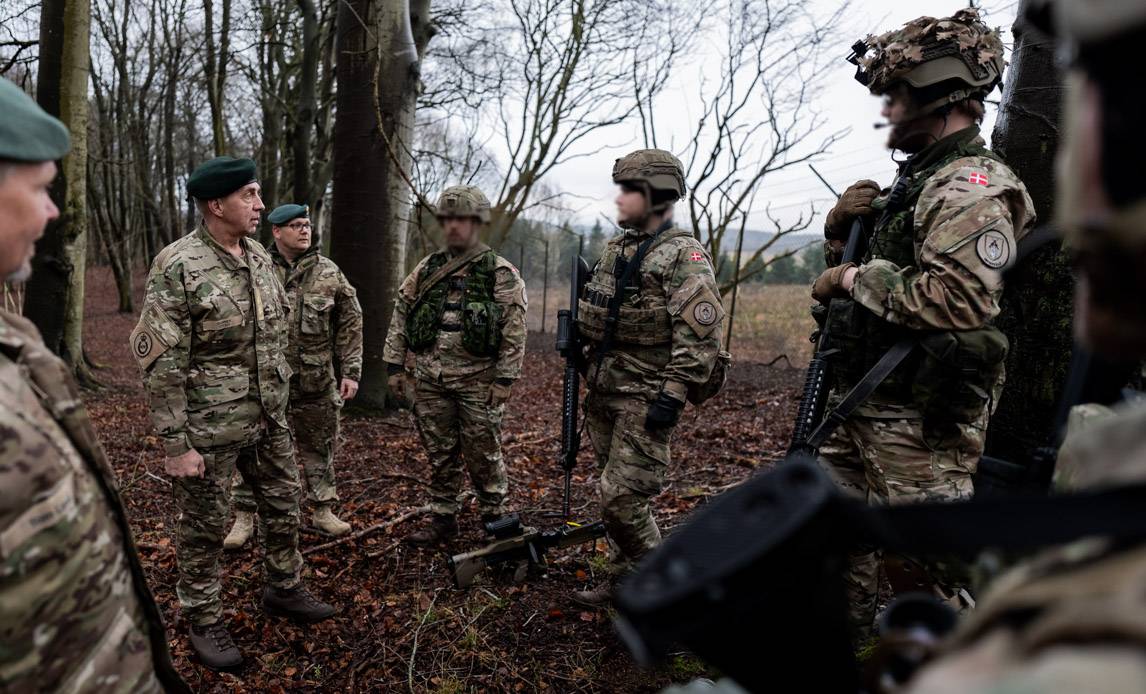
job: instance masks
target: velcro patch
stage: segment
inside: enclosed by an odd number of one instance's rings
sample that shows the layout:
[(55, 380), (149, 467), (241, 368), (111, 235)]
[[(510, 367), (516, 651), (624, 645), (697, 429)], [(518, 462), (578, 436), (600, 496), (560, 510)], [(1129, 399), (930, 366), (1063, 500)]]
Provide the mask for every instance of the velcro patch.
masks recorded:
[(178, 343), (182, 336), (182, 332), (176, 323), (169, 318), (164, 311), (150, 302), (145, 308), (137, 325), (129, 337), (129, 346), (141, 369), (145, 371), (163, 354)]
[(980, 235), (976, 242), (976, 249), (978, 257), (988, 267), (994, 269), (1002, 268), (1009, 262), (1011, 255), (1010, 243), (1004, 234), (995, 230), (990, 230)]
[(707, 284), (702, 284), (698, 291), (687, 301), (679, 315), (684, 322), (692, 329), (699, 338), (707, 338), (721, 322), (724, 316), (724, 311), (718, 296)]

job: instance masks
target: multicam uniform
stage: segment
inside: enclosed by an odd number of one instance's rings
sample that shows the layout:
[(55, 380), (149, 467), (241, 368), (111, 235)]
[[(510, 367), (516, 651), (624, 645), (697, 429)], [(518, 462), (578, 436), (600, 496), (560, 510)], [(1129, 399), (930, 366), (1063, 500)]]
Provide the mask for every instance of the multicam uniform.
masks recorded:
[[(341, 402), (338, 390), (338, 378), (360, 380), (362, 367), (362, 313), (355, 290), (333, 261), (321, 255), (316, 245), (290, 263), (274, 246), (270, 251), (276, 274), (285, 289), (290, 313), (287, 362), (292, 371), (288, 416), (297, 454), (306, 475), (308, 501), (315, 506), (328, 505), (338, 500), (334, 479), (333, 461), (337, 443)], [(256, 506), (250, 486), (238, 475), (233, 488), (235, 508), (254, 513)]]
[(152, 418), (168, 457), (176, 457), (194, 448), (204, 457), (205, 476), (173, 478), (175, 497), (180, 512), (177, 530), (177, 556), (180, 573), (177, 591), (185, 617), (196, 626), (218, 623), (222, 612), (218, 561), (229, 508), (231, 479), (236, 466), (252, 488), (266, 532), (264, 565), (269, 585), (286, 590), (299, 585), (302, 560), (298, 550), (299, 482), (286, 413), (291, 368), (286, 360), (288, 303), (267, 251), (253, 239), (241, 239), (244, 256), (234, 257), (211, 237), (204, 225), (198, 229), (164, 249), (155, 260), (148, 278), (145, 307), (130, 341), (150, 396)]
[(578, 307), (578, 329), (589, 345), (588, 395), (585, 402), (586, 424), (598, 460), (602, 509), (610, 541), (613, 567), (618, 573), (660, 543), (660, 532), (651, 512), (650, 502), (663, 488), (670, 457), (671, 425), (651, 430), (645, 426), (650, 407), (663, 393), (682, 406), (710, 381), (715, 365), (728, 357), (721, 353), (723, 312), (711, 263), (707, 253), (689, 232), (674, 228), (660, 231), (624, 291), (612, 346), (597, 363), (607, 322), (609, 300), (618, 291), (624, 263), (634, 258), (639, 245), (653, 237), (653, 232), (631, 229), (612, 239), (594, 269)]
[[(486, 516), (502, 515), (508, 485), (500, 445), (500, 428), (505, 405), (489, 406), (490, 391), (496, 381), (510, 385), (520, 377), (525, 351), (527, 302), (524, 282), (513, 265), (483, 245), (461, 269), (429, 288), (425, 281), (452, 258), (445, 249), (426, 256), (403, 282), (398, 293), (384, 351), (384, 362), (397, 365), (404, 364), (407, 350), (415, 352), (415, 419), (431, 465), (430, 495), (432, 511), (439, 516), (454, 516), (459, 510), (463, 460), (475, 488), (480, 513)], [(424, 311), (413, 312), (418, 293), (425, 291)]]
[[(1033, 203), (1020, 179), (994, 154), (987, 150), (976, 126), (949, 135), (919, 151), (900, 167), (898, 205), (887, 189), (872, 205), (879, 217), (868, 243), (849, 299), (836, 299), (826, 317), (838, 355), (833, 363), (837, 399), (853, 387), (893, 344), (907, 339), (918, 343), (913, 352), (821, 448), (821, 459), (840, 485), (876, 504), (969, 498), (973, 493), (972, 478), (984, 446), (987, 423), (1002, 388), (1007, 339), (990, 321), (998, 314), (1003, 285), (1000, 270), (1014, 257), (1018, 242), (1034, 225)], [(982, 28), (968, 29), (974, 11), (962, 11), (958, 21), (920, 18), (903, 29), (867, 42), (895, 59), (912, 41), (927, 44), (934, 31), (967, 31), (967, 45), (993, 45)], [(875, 552), (854, 555), (848, 583), (854, 625), (862, 638), (869, 633), (877, 604), (881, 559)], [(960, 571), (928, 566), (942, 591), (952, 592), (960, 588)], [(869, 62), (864, 65), (877, 71), (873, 94), (895, 82)], [(842, 244), (827, 242), (828, 266), (839, 265)], [(980, 86), (994, 86), (988, 73)]]
[(103, 452), (68, 368), (45, 347), (33, 325), (19, 317), (0, 311), (0, 503), (0, 691), (110, 691), (151, 692), (188, 690), (171, 665), (162, 617), (146, 584), (113, 472)]

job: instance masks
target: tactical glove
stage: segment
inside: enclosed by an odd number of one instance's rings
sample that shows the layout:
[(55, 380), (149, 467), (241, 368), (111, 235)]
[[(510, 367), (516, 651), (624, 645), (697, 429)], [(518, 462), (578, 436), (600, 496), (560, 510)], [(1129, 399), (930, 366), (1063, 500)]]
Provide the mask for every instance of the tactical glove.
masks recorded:
[(678, 421), (685, 404), (662, 391), (650, 406), (645, 421), (645, 428), (651, 431), (655, 431), (674, 426)]
[(879, 184), (870, 180), (861, 180), (848, 187), (840, 197), (836, 204), (827, 214), (825, 228), (825, 237), (830, 240), (846, 240), (849, 234), (851, 223), (858, 216), (864, 216), (872, 213), (872, 203), (881, 191)]
[(512, 382), (507, 379), (497, 379), (490, 387), (488, 402), (491, 408), (495, 408), (505, 403), (510, 397), (512, 386)]
[(843, 286), (843, 279), (848, 270), (857, 266), (853, 263), (845, 263), (838, 266), (827, 269), (818, 277), (813, 286), (812, 297), (817, 301), (825, 305), (835, 298), (846, 298), (851, 295)]

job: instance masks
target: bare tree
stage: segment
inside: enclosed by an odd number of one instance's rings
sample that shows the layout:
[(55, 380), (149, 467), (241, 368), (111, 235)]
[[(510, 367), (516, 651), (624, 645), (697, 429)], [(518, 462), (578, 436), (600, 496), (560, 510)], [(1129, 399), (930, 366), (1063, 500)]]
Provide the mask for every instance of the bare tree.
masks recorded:
[(61, 211), (61, 217), (51, 224), (37, 244), (33, 276), (28, 285), (24, 311), (40, 330), (47, 345), (73, 367), (80, 383), (92, 383), (84, 358), (82, 343), (84, 283), (87, 249), (87, 212), (86, 208), (88, 103), (87, 88), (89, 71), (90, 9), (88, 0), (46, 0), (41, 7), (40, 55), (37, 100), (43, 108), (61, 119), (72, 135), (72, 148), (61, 163), (61, 171), (53, 185), (52, 196)]
[(203, 0), (205, 24), (205, 69), (206, 89), (211, 112), (211, 131), (215, 155), (219, 156), (227, 153), (224, 106), (226, 99), (225, 87), (230, 56), (231, 20), (232, 0), (222, 0), (222, 14), (216, 43), (214, 23), (214, 0)]
[(555, 205), (562, 195), (559, 191), (538, 196), (538, 183), (560, 163), (596, 153), (582, 148), (587, 136), (628, 120), (641, 109), (633, 97), (633, 75), (641, 76), (641, 94), (653, 98), (663, 89), (673, 65), (687, 49), (696, 31), (679, 31), (682, 26), (692, 27), (703, 8), (698, 4), (660, 0), (492, 0), (488, 10), (458, 19), (465, 31), (449, 32), (433, 55), (428, 79), (434, 101), (429, 106), (468, 104), (476, 109), (484, 127), (506, 159), (500, 183), (493, 193), (489, 241), (497, 247), (523, 213), (538, 206)]
[[(767, 203), (761, 211), (757, 205), (767, 179), (779, 172), (810, 161), (826, 153), (847, 131), (824, 132), (824, 120), (815, 105), (827, 70), (836, 67), (827, 61), (837, 57), (835, 33), (848, 4), (844, 3), (826, 16), (818, 17), (802, 0), (730, 0), (709, 10), (720, 21), (729, 41), (720, 47), (720, 70), (714, 86), (704, 81), (699, 95), (700, 113), (683, 154), (689, 191), (687, 218), (697, 238), (708, 246), (718, 276), (728, 277), (721, 286), (722, 293), (764, 271), (770, 261), (799, 252), (797, 247), (770, 256), (780, 238), (806, 230), (816, 214), (813, 204), (794, 218), (781, 219)], [(762, 213), (770, 228), (770, 238), (743, 258), (733, 272), (724, 272), (726, 241), (741, 247), (752, 213)], [(655, 98), (637, 93), (644, 103), (647, 145), (658, 145), (653, 119)]]
[(331, 249), (333, 257), (357, 289), (364, 313), (364, 356), (362, 384), (358, 397), (366, 407), (384, 407), (387, 401), (385, 364), (381, 358), (395, 294), (405, 263), (405, 231), (410, 216), (412, 132), (421, 58), (433, 32), (429, 17), (430, 0), (346, 0), (340, 4), (337, 25), (337, 79), (339, 84), (334, 139), (334, 188)]

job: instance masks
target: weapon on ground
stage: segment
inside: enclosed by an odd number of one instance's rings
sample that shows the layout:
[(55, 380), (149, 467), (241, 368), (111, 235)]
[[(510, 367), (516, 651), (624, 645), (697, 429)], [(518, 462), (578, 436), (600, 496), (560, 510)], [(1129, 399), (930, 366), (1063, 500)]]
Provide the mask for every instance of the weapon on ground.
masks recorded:
[(486, 568), (510, 562), (527, 562), (528, 566), (542, 569), (546, 568), (545, 555), (548, 550), (567, 547), (593, 541), (605, 535), (604, 523), (599, 521), (583, 525), (567, 522), (560, 528), (548, 530), (540, 530), (524, 527), (516, 513), (486, 524), (486, 530), (495, 538), (493, 542), (481, 549), (452, 556), (449, 561), (455, 584), (459, 588), (469, 587), (479, 573)]
[(898, 554), (973, 557), (984, 549), (1029, 550), (1092, 536), (1109, 537), (1114, 543), (1146, 540), (1146, 484), (1054, 497), (1024, 495), (943, 503), (871, 506), (841, 493), (810, 456), (797, 453), (771, 472), (757, 476), (701, 508), (642, 563), (637, 573), (622, 583), (617, 595), (617, 630), (638, 661), (650, 665), (679, 643), (750, 691), (772, 691), (778, 683), (798, 682), (805, 691), (859, 691), (860, 675), (850, 641), (843, 579), (849, 550), (872, 544)]
[(570, 279), (570, 308), (558, 310), (556, 349), (565, 361), (562, 396), (561, 463), (564, 475), (562, 518), (567, 521), (570, 514), (571, 479), (580, 445), (580, 433), (578, 419), (581, 363), (584, 357), (577, 326), (578, 306), (582, 288), (589, 273), (587, 262), (579, 255), (572, 259)]

